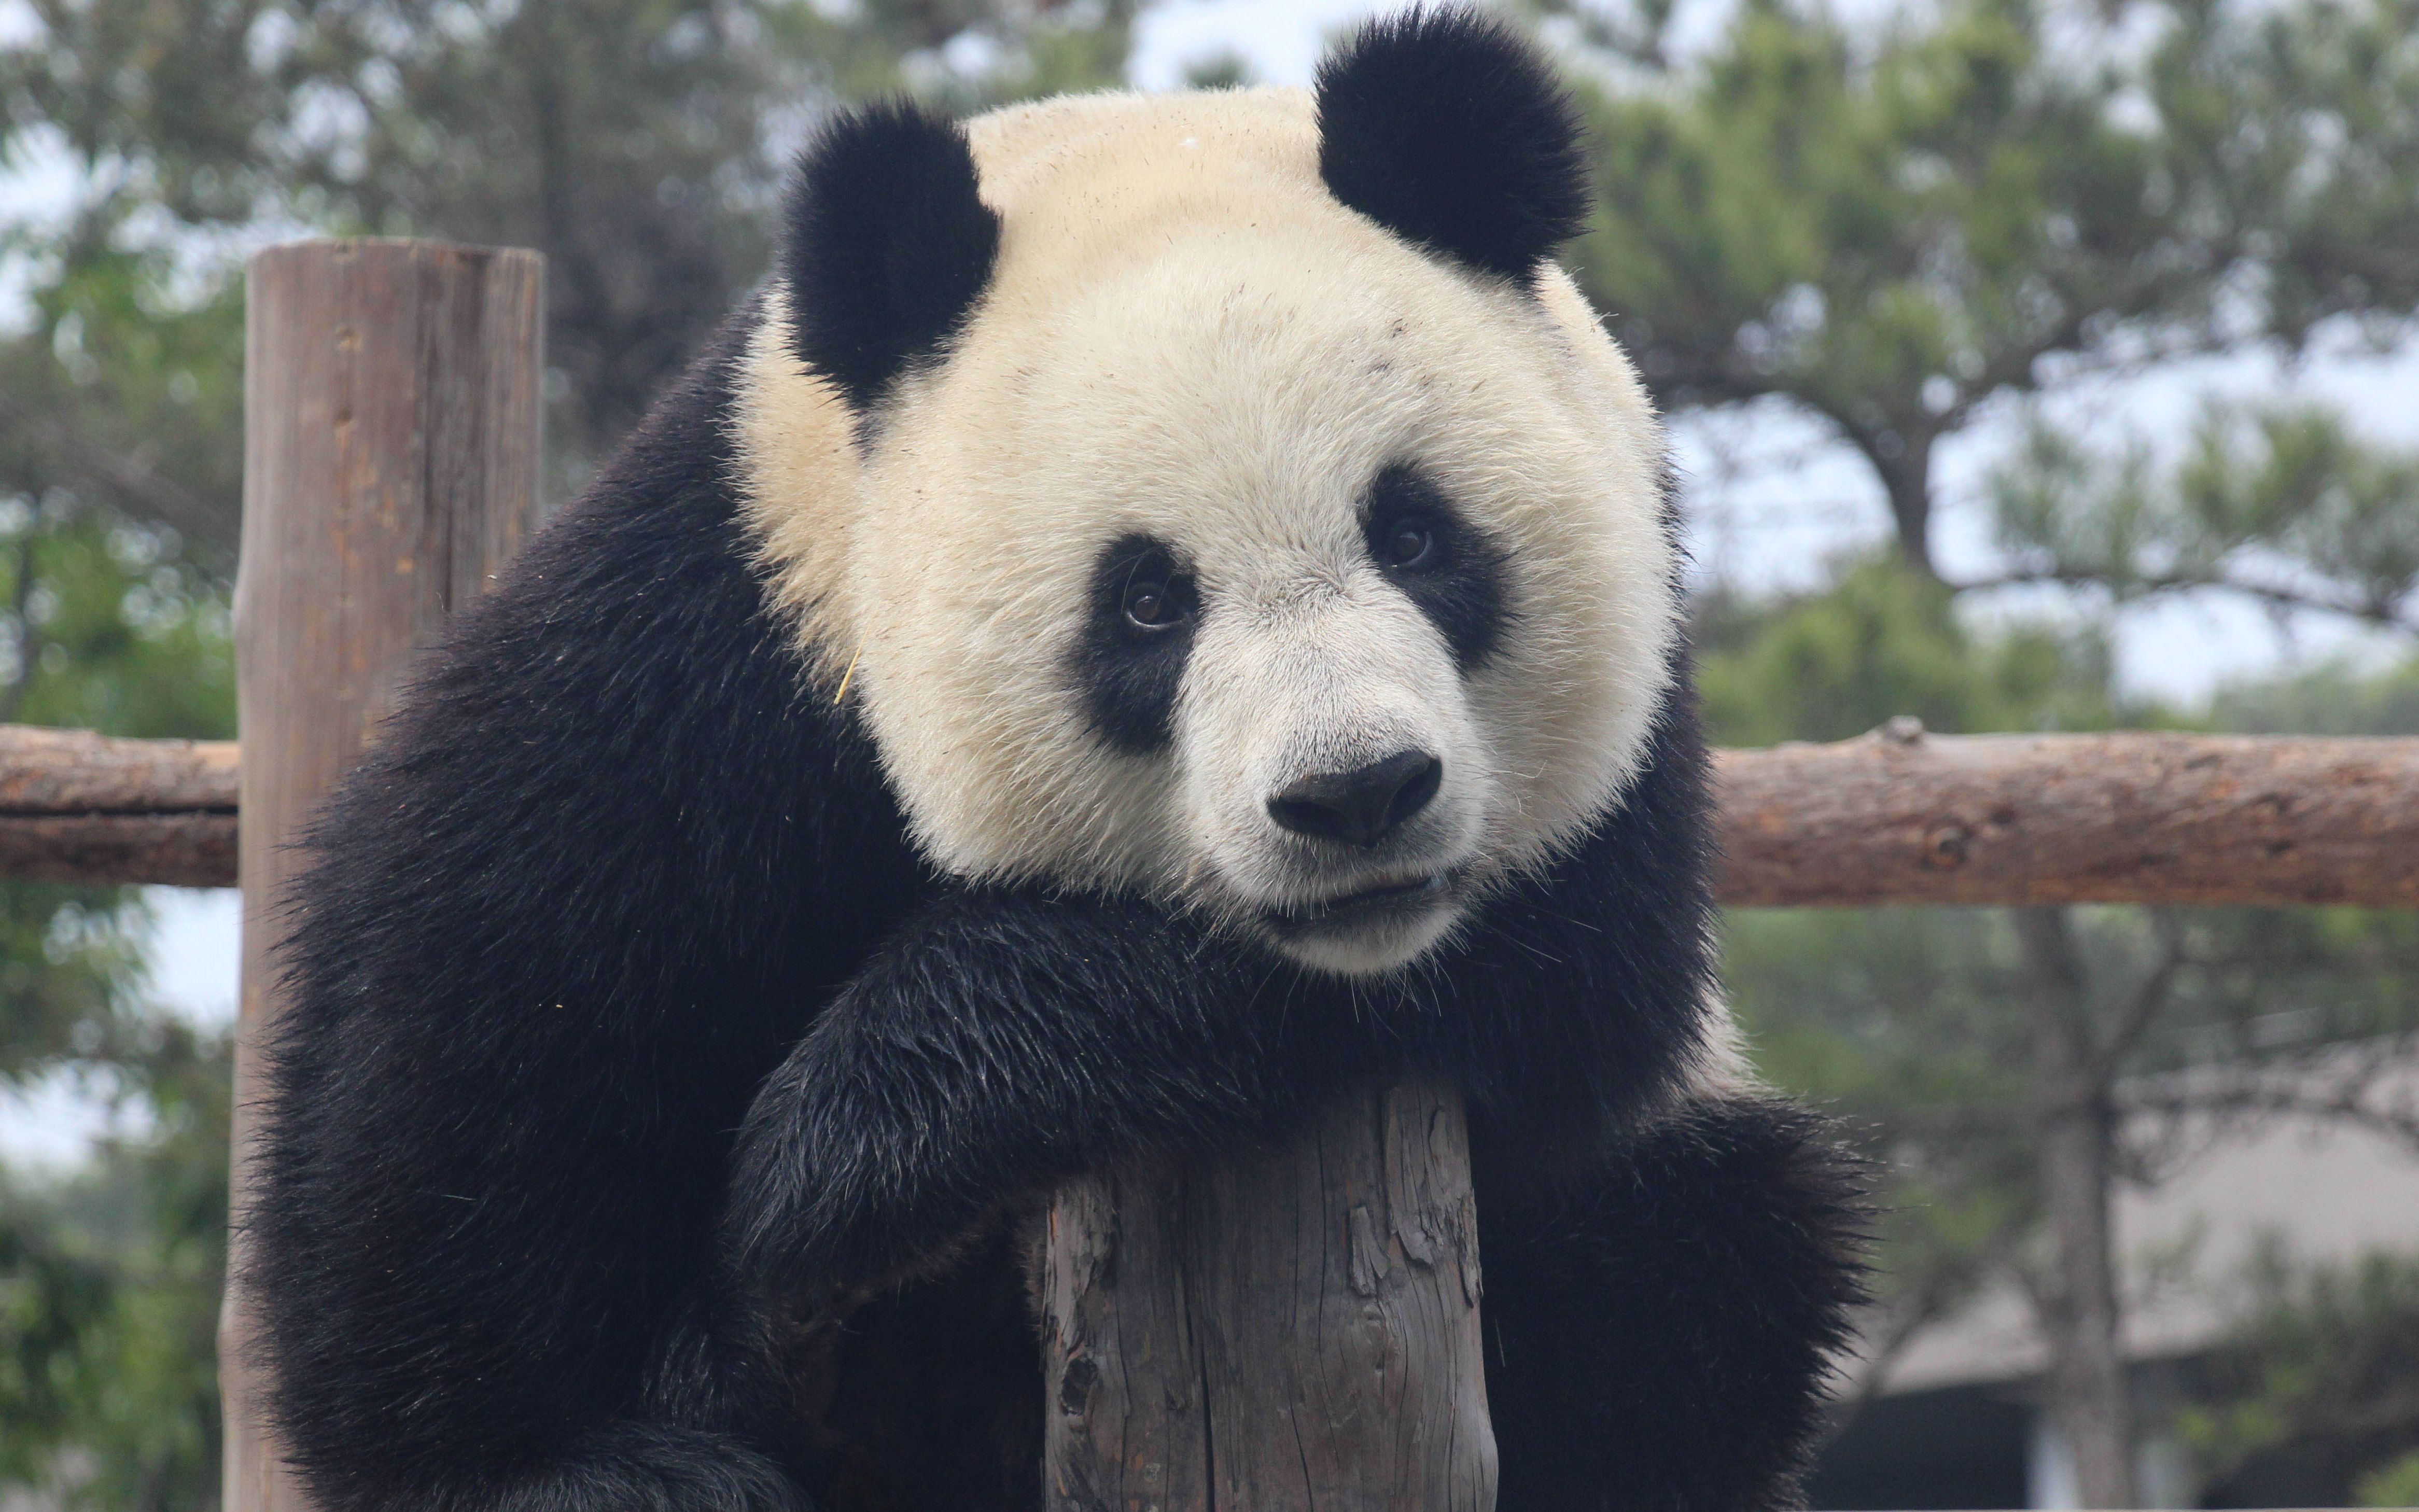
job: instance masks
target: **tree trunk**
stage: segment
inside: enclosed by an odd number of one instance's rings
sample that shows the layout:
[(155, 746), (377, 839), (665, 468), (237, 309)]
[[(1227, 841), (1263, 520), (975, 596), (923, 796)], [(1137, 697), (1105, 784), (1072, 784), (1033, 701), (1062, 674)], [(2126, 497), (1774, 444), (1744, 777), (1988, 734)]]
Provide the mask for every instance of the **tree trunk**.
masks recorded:
[(1430, 1088), (1397, 1088), (1348, 1098), (1292, 1146), (1201, 1168), (1146, 1167), (1080, 1180), (1059, 1193), (1049, 1213), (1045, 1276), (1046, 1505), (1053, 1512), (1492, 1512), (1497, 1468), (1481, 1362), (1475, 1214), (1459, 1099)]
[(324, 793), (353, 763), (393, 702), (412, 649), (488, 582), (536, 520), (543, 260), (533, 253), (408, 241), (311, 241), (268, 249), (252, 258), (248, 280), (244, 514), (234, 620), (241, 747), (238, 872), (244, 901), (236, 1084), (231, 1276), (219, 1335), (225, 1430), (223, 1504), (227, 1512), (300, 1512), (309, 1501), (268, 1438), (245, 1347), (250, 1319), (241, 1295), (242, 1210), (251, 1165), (247, 1136), (260, 1086), (259, 1054), (284, 1005), (276, 954), (285, 888), (307, 859), (291, 841)]
[(1834, 423), (1869, 463), (1884, 488), (1901, 554), (1908, 563), (1927, 577), (1937, 578), (1929, 534), (1931, 507), (1930, 463), (1936, 432), (1931, 425), (1884, 423), (1872, 425), (1853, 421), (1835, 411), (1829, 411)]
[(2078, 1490), (2086, 1507), (2117, 1508), (2135, 1505), (2132, 1400), (2119, 1341), (2120, 1310), (2110, 1206), (2114, 1119), (2107, 1075), (2091, 1031), (2083, 968), (2066, 912), (2057, 908), (2018, 909), (2015, 923), (2023, 956), (2023, 995), (2034, 1049), (2034, 1103), (2042, 1202), (2051, 1235), (2055, 1273), (2043, 1290), (2042, 1321), (2050, 1349), (2049, 1409), (2074, 1458)]

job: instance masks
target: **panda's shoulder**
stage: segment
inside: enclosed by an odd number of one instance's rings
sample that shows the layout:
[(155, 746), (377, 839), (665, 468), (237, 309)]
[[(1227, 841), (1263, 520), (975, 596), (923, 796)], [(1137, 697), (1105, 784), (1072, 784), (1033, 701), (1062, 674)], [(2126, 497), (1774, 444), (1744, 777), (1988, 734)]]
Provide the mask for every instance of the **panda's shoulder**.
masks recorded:
[(489, 593), (465, 607), (415, 671), (413, 694), (377, 765), (485, 764), (506, 772), (533, 762), (560, 773), (575, 755), (604, 764), (656, 762), (683, 769), (759, 749), (824, 765), (866, 765), (862, 737), (815, 692), (811, 668), (795, 642), (796, 626), (775, 611), (760, 544), (749, 528), (735, 431), (750, 347), (763, 319), (761, 297), (743, 305), (575, 500), (539, 532)]

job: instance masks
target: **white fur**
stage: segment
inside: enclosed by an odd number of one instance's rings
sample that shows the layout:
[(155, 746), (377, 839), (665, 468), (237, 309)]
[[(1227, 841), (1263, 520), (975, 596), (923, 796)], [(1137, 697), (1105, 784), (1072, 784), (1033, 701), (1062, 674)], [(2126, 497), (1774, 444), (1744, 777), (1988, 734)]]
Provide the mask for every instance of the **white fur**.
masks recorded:
[[(1631, 369), (1558, 269), (1533, 294), (1425, 255), (1333, 200), (1318, 178), (1311, 100), (1300, 90), (1094, 96), (1013, 108), (969, 123), (985, 198), (1004, 219), (994, 284), (945, 360), (905, 382), (859, 460), (840, 402), (790, 355), (777, 287), (752, 350), (736, 429), (764, 571), (827, 689), (846, 675), (924, 851), (960, 875), (1132, 887), (1240, 921), (1410, 874), (1456, 868), (1468, 882), (1431, 919), (1296, 952), (1339, 971), (1398, 966), (1438, 939), (1489, 881), (1543, 861), (1606, 812), (1636, 773), (1674, 634), (1673, 552), (1659, 517), (1660, 432)], [(1117, 755), (1089, 729), (1067, 667), (1098, 551), (1128, 532), (1169, 540), (1196, 566), (1204, 598), (1169, 754)], [(1440, 636), (1366, 559), (1357, 508), (1379, 468), (1415, 461), (1508, 556), (1508, 630), (1495, 656), (1464, 679)], [(1265, 799), (1293, 777), (1380, 757), (1409, 743), (1441, 756), (1445, 780), (1430, 809), (1372, 853), (1340, 858), (1275, 826)]]

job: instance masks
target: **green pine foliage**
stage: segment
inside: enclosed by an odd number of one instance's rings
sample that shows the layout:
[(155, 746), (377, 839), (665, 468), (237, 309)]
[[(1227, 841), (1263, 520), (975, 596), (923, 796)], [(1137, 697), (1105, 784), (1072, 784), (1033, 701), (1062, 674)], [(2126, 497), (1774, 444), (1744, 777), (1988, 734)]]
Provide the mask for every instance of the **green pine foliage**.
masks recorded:
[(2372, 1254), (2350, 1262), (2309, 1268), (2291, 1265), (2273, 1249), (2250, 1268), (2244, 1324), (2235, 1342), (2210, 1363), (2208, 1400), (2186, 1411), (2180, 1426), (2218, 1481), (2257, 1478), (2265, 1461), (2290, 1459), (2332, 1487), (2343, 1504), (2412, 1506), (2419, 1446), (2419, 1257)]
[(70, 1506), (156, 1512), (213, 1506), (217, 1504), (219, 1415), (215, 1336), (225, 1260), (229, 1072), (223, 1041), (154, 1020), (138, 1052), (116, 1059), (115, 1097), (140, 1109), (141, 1133), (104, 1144), (89, 1164), (64, 1179), (0, 1185), (0, 1482), (38, 1489)]
[[(1781, 395), (1818, 415), (1870, 464), (1887, 496), (1902, 549), (1930, 568), (1933, 449), (1996, 397), (2032, 393), (2081, 372), (2270, 340), (2290, 350), (2345, 320), (2391, 341), (2419, 290), (2419, 0), (2304, 0), (2283, 7), (2157, 0), (2088, 9), (2025, 0), (1954, 0), (1855, 34), (1829, 8), (1785, 0), (1745, 0), (1711, 54), (1682, 67), (1663, 56), (1659, 29), (1671, 8), (1645, 8), (1643, 27), (1598, 39), (1613, 55), (1585, 90), (1606, 193), (1594, 227), (1575, 253), (1580, 278), (1660, 396), (1680, 406)], [(1596, 8), (1545, 4), (1586, 17)]]
[(2110, 663), (2105, 633), (2100, 626), (2024, 624), (1983, 634), (1970, 628), (1947, 587), (1891, 554), (1845, 559), (1823, 591), (1758, 602), (1715, 587), (1699, 599), (1695, 629), (1703, 708), (1710, 738), (1726, 745), (1764, 746), (1786, 740), (1837, 740), (1861, 734), (1896, 717), (1912, 716), (1938, 733), (2003, 730), (2090, 730), (2156, 719), (2159, 711), (2119, 707), (2109, 690)]

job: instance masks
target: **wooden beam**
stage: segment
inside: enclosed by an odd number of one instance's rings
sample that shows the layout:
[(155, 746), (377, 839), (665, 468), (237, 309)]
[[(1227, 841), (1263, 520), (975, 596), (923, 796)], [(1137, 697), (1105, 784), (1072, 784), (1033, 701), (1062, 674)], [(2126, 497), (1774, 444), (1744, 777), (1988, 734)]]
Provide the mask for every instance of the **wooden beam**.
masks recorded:
[(138, 883), (220, 887), (233, 882), (236, 866), (239, 747), (233, 742), (114, 739), (81, 731), (0, 724), (0, 875), (28, 880), (93, 885)]
[[(1725, 902), (1733, 905), (2032, 904), (2065, 903), (2419, 907), (2419, 740), (2155, 734), (1935, 736), (1897, 724), (1856, 741), (1716, 752)], [(0, 725), (0, 874), (97, 885), (140, 882), (232, 886), (236, 754), (231, 743), (107, 739), (88, 733)]]
[[(321, 795), (350, 766), (393, 702), (411, 651), (489, 580), (536, 519), (544, 260), (535, 253), (393, 240), (335, 240), (274, 247), (253, 257), (248, 272), (245, 495), (236, 611), (241, 825), (236, 878), (245, 892), (236, 1087), (235, 1206), (240, 1215), (250, 1163), (246, 1133), (261, 1087), (260, 1050), (282, 1008), (275, 956), (285, 886), (307, 861), (292, 843)], [(226, 1426), (223, 1504), (228, 1512), (300, 1512), (309, 1503), (267, 1438), (244, 1344), (239, 1215), (219, 1354)]]
[(235, 813), (239, 799), (239, 748), (236, 742), (111, 738), (85, 731), (0, 723), (0, 813), (56, 816), (80, 812), (154, 815), (180, 811)]
[(2103, 734), (1934, 736), (1903, 719), (1858, 740), (1718, 753), (1724, 901), (1733, 905), (2039, 904), (2087, 903), (2277, 906), (2345, 904), (2419, 908), (2419, 739), (2271, 737), (2128, 733)]
[(1347, 1098), (1295, 1144), (1192, 1169), (1148, 1167), (1087, 1177), (1058, 1192), (1049, 1213), (1043, 1287), (1046, 1512), (1489, 1512), (1495, 1504), (1496, 1451), (1485, 1394), (1479, 1326), (1480, 1260), (1460, 1099), (1430, 1088), (1402, 1087)]
[(237, 880), (238, 823), (234, 812), (159, 815), (101, 813), (55, 816), (0, 814), (0, 877), (88, 887), (134, 884), (226, 887)]

